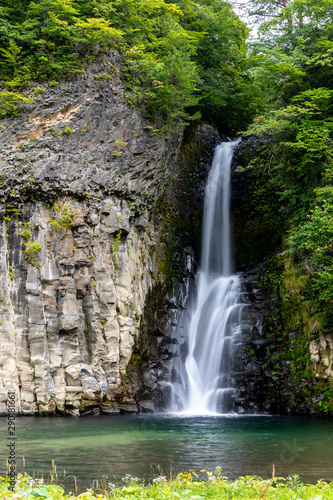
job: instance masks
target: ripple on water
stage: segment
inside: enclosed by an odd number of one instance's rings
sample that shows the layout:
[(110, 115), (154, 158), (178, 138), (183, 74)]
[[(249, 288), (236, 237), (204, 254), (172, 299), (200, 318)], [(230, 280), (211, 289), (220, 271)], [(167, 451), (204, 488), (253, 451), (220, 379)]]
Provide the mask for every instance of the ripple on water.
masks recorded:
[[(216, 466), (222, 466), (223, 474), (232, 477), (247, 474), (256, 474), (266, 478), (270, 477), (273, 462), (278, 476), (298, 474), (307, 482), (315, 482), (320, 479), (333, 480), (333, 422), (324, 419), (245, 415), (206, 415), (174, 414), (168, 415), (109, 417), (54, 418), (27, 417), (17, 418), (17, 456), (24, 456), (26, 464), (24, 468), (28, 473), (43, 472), (45, 478), (51, 469), (51, 460), (55, 461), (60, 476), (65, 468), (67, 475), (77, 475), (81, 490), (91, 486), (93, 479), (101, 479), (104, 474), (113, 482), (121, 481), (126, 473), (148, 479), (160, 468), (167, 475), (172, 467), (173, 473), (194, 469), (214, 470)], [(0, 419), (0, 438), (4, 441), (7, 436), (7, 419)], [(5, 470), (6, 452), (3, 447), (0, 451), (2, 470)], [(23, 471), (22, 458), (17, 469)], [(74, 487), (69, 481), (69, 490)]]

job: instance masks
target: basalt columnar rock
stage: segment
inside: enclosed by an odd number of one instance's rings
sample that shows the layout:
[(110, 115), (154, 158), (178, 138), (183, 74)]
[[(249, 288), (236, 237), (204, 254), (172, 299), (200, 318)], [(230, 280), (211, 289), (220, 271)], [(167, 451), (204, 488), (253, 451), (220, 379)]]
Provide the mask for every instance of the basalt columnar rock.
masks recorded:
[(1, 122), (0, 188), (1, 245), (0, 276), (1, 341), (0, 358), (0, 412), (5, 412), (8, 389), (17, 393), (17, 410), (24, 414), (65, 412), (76, 415), (90, 411), (103, 411), (109, 413), (140, 410), (140, 405), (128, 391), (122, 380), (140, 330), (140, 319), (145, 309), (148, 296), (164, 277), (158, 265), (163, 258), (159, 223), (154, 218), (154, 206), (172, 174), (181, 138), (180, 134), (166, 138), (129, 105), (124, 95), (125, 87), (119, 75), (121, 71), (120, 57), (116, 52), (102, 63), (91, 65), (84, 74), (53, 86), (36, 86), (33, 102), (18, 116)]

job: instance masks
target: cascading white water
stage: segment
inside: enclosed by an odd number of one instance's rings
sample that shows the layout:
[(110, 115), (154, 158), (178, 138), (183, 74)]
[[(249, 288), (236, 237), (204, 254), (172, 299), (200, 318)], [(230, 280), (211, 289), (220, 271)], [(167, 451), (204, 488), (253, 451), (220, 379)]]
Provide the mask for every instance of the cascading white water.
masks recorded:
[(178, 402), (182, 401), (183, 411), (195, 414), (226, 413), (232, 409), (233, 382), (230, 374), (233, 364), (234, 339), (239, 332), (242, 306), (240, 299), (241, 294), (239, 278), (232, 274), (230, 239), (230, 169), (234, 147), (239, 141), (223, 143), (216, 148), (205, 191), (201, 269), (198, 275), (197, 288), (197, 301), (193, 308), (188, 326), (185, 333), (188, 349), (185, 365), (180, 370), (182, 384), (176, 388)]

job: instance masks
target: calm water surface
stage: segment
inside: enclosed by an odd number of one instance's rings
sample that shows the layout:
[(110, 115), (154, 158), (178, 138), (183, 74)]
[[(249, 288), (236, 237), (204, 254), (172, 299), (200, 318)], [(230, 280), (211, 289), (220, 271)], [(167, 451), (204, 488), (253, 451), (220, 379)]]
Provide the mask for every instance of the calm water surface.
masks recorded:
[[(222, 466), (223, 474), (231, 478), (248, 474), (270, 477), (273, 462), (279, 477), (298, 473), (305, 482), (315, 482), (320, 479), (333, 480), (333, 424), (332, 420), (303, 418), (252, 416), (216, 416), (202, 417), (165, 415), (161, 416), (130, 416), (112, 417), (104, 416), (73, 418), (59, 418), (25, 417), (17, 418), (17, 456), (25, 456), (25, 468), (19, 460), (19, 471), (42, 474), (47, 478), (53, 458), (56, 464), (58, 474), (74, 475), (78, 478), (79, 490), (92, 486), (93, 480), (107, 476), (109, 482), (121, 482), (121, 478), (127, 473), (137, 477), (149, 479), (160, 467), (167, 476), (171, 469), (176, 473), (193, 469), (197, 471), (204, 469), (211, 471), (217, 466)], [(7, 423), (4, 417), (0, 422), (0, 435), (2, 444), (7, 440)], [(7, 452), (4, 445), (0, 453), (2, 475), (6, 467)], [(68, 489), (73, 489), (73, 479), (68, 479)]]

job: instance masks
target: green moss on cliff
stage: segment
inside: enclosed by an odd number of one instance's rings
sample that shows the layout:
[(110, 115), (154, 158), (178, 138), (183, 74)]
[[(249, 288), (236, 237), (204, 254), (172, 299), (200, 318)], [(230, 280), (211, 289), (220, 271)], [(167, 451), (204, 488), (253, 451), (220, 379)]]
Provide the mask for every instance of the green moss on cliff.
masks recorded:
[(333, 412), (333, 377), (324, 372), (328, 369), (320, 359), (315, 363), (311, 355), (310, 345), (317, 346), (320, 353), (320, 342), (327, 333), (325, 326), (326, 316), (316, 312), (313, 302), (304, 295), (308, 277), (299, 274), (299, 270), (293, 263), (287, 250), (269, 259), (261, 272), (260, 283), (260, 288), (271, 308), (270, 313), (265, 320), (265, 328), (273, 342), (267, 352), (268, 360), (272, 368), (272, 379), (264, 381), (269, 387), (276, 405), (282, 412), (287, 404), (292, 413), (305, 413), (310, 412), (327, 414)]
[(167, 279), (174, 278), (178, 279), (184, 277), (184, 248), (189, 247), (193, 248), (196, 260), (200, 260), (202, 214), (203, 208), (205, 185), (215, 146), (221, 141), (215, 128), (202, 122), (197, 122), (189, 127), (185, 132), (179, 155), (175, 174), (163, 198), (156, 209), (156, 217), (159, 218), (162, 229), (160, 235), (160, 258), (159, 262), (161, 272)]
[(276, 187), (273, 183), (269, 166), (265, 162), (268, 158), (258, 156), (262, 150), (262, 145), (244, 141), (237, 152), (236, 161), (238, 165), (233, 175), (233, 184), (232, 219), (235, 254), (237, 269), (255, 265), (264, 258), (273, 254), (281, 244), (283, 236), (288, 226), (288, 219), (276, 191)]

